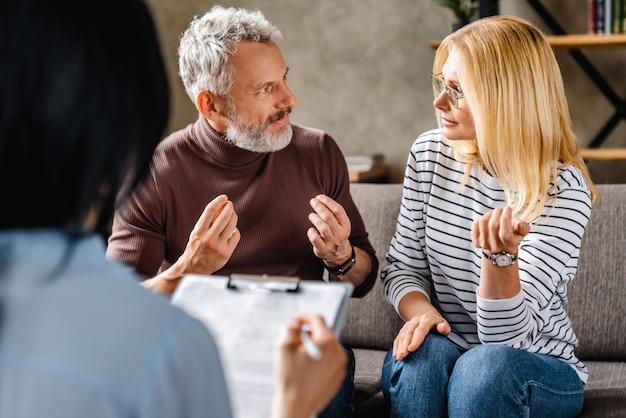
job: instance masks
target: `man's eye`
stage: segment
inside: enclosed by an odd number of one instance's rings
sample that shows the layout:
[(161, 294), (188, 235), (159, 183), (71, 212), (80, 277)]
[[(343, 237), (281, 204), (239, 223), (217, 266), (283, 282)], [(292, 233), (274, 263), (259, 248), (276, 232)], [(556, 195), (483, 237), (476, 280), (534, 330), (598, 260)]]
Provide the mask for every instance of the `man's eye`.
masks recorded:
[(260, 91), (260, 93), (264, 94), (271, 93), (273, 89), (272, 86), (268, 86), (270, 85), (263, 87)]

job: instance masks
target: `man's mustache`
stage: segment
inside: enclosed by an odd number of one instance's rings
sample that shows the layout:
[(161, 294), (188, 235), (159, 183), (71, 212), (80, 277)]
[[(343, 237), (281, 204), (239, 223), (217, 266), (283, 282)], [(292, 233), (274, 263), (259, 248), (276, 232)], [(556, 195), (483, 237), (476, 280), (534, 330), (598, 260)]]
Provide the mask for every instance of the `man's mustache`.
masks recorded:
[(278, 112), (273, 116), (269, 118), (268, 122), (271, 123), (273, 122), (281, 119), (292, 112), (292, 108), (287, 108), (289, 109), (285, 109)]

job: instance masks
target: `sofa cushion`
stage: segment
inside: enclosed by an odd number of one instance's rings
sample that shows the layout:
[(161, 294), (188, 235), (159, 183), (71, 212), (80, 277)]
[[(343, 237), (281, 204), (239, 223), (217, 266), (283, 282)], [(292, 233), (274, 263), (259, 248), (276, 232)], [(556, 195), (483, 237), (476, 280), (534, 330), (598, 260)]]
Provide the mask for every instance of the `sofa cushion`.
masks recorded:
[(377, 394), (381, 389), (381, 374), (383, 362), (387, 352), (382, 350), (362, 349), (354, 349), (355, 363), (362, 365), (368, 365), (368, 367), (356, 367), (354, 380), (360, 384), (355, 389), (354, 400), (355, 404), (359, 404)]
[[(370, 293), (363, 298), (350, 300), (341, 336), (352, 347), (379, 349), (387, 351), (392, 345), (393, 341), (403, 322), (392, 307), (383, 297), (382, 282), (378, 280)], [(381, 184), (351, 183), (351, 192), (353, 199), (363, 218), (370, 241), (375, 250), (381, 267), (385, 264), (385, 254), (395, 233), (397, 217), (399, 212), (402, 193), (402, 184)]]
[(626, 363), (622, 362), (613, 362), (587, 361), (586, 364), (588, 368), (590, 377), (585, 389), (585, 399), (583, 409), (579, 417), (606, 417), (624, 418), (626, 410)]
[(624, 324), (626, 317), (626, 264), (624, 252), (626, 248), (626, 229), (624, 225), (626, 202), (626, 185), (597, 185), (604, 198), (601, 206), (594, 207), (583, 239), (577, 274), (568, 287), (568, 296), (569, 302), (566, 308), (574, 330), (579, 340), (579, 345), (575, 351), (580, 360), (613, 360), (626, 361), (626, 334)]

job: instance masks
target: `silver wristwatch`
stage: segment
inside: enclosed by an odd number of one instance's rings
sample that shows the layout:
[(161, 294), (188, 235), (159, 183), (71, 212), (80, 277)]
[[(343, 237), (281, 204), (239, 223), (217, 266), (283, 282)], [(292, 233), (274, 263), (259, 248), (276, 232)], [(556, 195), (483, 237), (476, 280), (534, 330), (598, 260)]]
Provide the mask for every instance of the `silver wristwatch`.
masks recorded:
[(513, 254), (508, 253), (504, 251), (497, 253), (491, 254), (487, 254), (483, 249), (483, 256), (490, 261), (495, 265), (501, 267), (506, 267), (512, 265), (517, 259), (517, 253)]

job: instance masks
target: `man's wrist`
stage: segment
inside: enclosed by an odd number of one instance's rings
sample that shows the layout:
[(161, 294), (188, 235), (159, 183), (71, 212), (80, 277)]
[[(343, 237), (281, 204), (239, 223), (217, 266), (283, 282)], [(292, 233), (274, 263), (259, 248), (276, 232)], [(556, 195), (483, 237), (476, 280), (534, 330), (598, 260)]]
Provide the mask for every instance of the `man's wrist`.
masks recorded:
[(349, 272), (356, 263), (356, 252), (354, 246), (351, 245), (351, 254), (349, 258), (341, 264), (334, 266), (329, 266), (324, 259), (322, 261), (324, 266), (327, 271), (331, 274), (338, 276), (344, 275)]
[(152, 278), (143, 281), (141, 284), (144, 288), (148, 289), (154, 292), (167, 294), (170, 295), (174, 292), (182, 276), (169, 276), (159, 275)]

